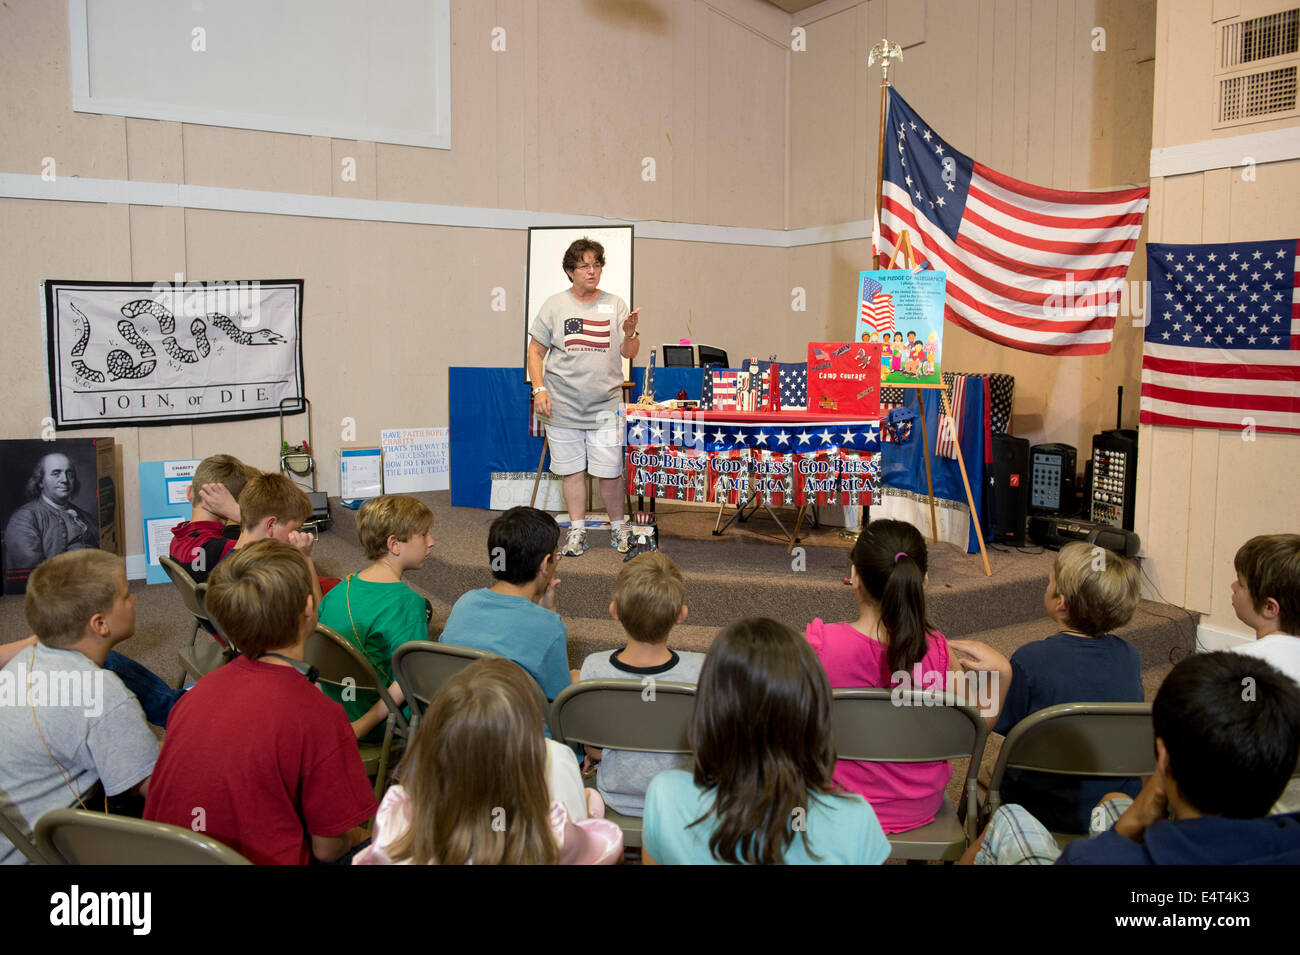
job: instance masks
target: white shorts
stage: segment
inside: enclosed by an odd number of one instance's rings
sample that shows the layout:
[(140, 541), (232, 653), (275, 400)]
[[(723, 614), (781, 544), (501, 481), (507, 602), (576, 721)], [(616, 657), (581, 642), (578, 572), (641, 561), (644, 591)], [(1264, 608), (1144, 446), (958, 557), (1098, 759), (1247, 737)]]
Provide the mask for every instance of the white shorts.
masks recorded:
[(613, 428), (601, 430), (586, 430), (562, 428), (547, 426), (547, 433), (551, 460), (550, 469), (552, 473), (563, 476), (584, 471), (594, 476), (604, 478), (616, 478), (621, 476), (623, 471), (623, 454), (618, 431)]

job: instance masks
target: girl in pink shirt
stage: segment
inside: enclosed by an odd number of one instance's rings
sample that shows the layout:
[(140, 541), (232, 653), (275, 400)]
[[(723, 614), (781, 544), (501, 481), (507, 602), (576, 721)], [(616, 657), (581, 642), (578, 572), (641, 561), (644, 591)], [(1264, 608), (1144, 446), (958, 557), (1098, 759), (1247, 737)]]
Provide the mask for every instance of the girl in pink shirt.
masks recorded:
[[(832, 688), (894, 687), (902, 683), (918, 690), (927, 689), (957, 666), (943, 636), (927, 623), (923, 588), (926, 579), (927, 553), (924, 538), (911, 523), (884, 519), (871, 522), (862, 532), (852, 552), (850, 579), (858, 601), (859, 617), (853, 622), (827, 624), (816, 618), (807, 628), (807, 638), (826, 670)], [(886, 834), (906, 831), (932, 822), (941, 806), (952, 771), (950, 762), (882, 763), (839, 760), (833, 778), (843, 789), (863, 795), (870, 802)]]

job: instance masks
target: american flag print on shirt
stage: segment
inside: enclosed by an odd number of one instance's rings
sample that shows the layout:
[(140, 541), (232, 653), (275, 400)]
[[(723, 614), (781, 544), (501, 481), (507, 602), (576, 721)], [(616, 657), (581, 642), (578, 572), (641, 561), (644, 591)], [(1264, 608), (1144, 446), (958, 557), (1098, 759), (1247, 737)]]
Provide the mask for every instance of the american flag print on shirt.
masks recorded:
[(1300, 239), (1216, 244), (1178, 245), (1149, 243), (1147, 248), (1150, 289), (1149, 323), (1145, 329), (1139, 421), (1144, 424), (1269, 431), (1300, 434)]
[(883, 292), (880, 283), (869, 277), (864, 275), (860, 292), (860, 314), (863, 321), (878, 333), (892, 333), (895, 329), (892, 295)]
[(1110, 348), (1120, 295), (1148, 203), (1148, 187), (1093, 192), (1052, 190), (1011, 178), (954, 150), (891, 88), (888, 103), (881, 222), (881, 257), (892, 256), (904, 228), (909, 231), (916, 254), (946, 273), (945, 318), (975, 334), (1012, 348), (1053, 355), (1105, 354)]
[(566, 351), (608, 351), (610, 344), (611, 320), (571, 317), (564, 321), (564, 346)]

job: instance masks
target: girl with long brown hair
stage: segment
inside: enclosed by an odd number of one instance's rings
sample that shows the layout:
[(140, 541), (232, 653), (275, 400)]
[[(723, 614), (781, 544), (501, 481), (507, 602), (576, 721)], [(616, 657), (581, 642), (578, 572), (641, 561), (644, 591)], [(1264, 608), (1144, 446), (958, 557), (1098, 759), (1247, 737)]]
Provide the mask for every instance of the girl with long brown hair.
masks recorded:
[(371, 846), (354, 860), (356, 864), (614, 864), (622, 857), (622, 833), (616, 824), (597, 817), (572, 822), (562, 801), (553, 800), (548, 786), (547, 755), (543, 716), (524, 670), (505, 658), (475, 661), (440, 687), (418, 729), (397, 784), (388, 790), (376, 817)]
[(675, 864), (710, 863), (814, 863), (881, 864), (890, 848), (871, 808), (860, 795), (833, 793), (834, 748), (831, 735), (830, 686), (811, 647), (788, 627), (767, 618), (749, 618), (727, 627), (714, 640), (701, 671), (689, 734), (695, 757), (694, 774), (679, 770), (663, 772), (652, 781), (647, 794), (643, 839), (643, 861)]

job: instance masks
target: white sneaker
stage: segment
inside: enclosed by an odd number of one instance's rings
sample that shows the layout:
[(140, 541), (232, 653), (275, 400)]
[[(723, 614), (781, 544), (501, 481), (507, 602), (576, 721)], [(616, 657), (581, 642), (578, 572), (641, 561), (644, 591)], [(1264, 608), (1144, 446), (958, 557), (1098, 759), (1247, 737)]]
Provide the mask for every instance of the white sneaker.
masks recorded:
[(628, 553), (631, 548), (631, 532), (628, 524), (624, 523), (617, 530), (611, 530), (610, 547), (616, 549), (619, 553), (624, 554)]
[(570, 528), (566, 542), (560, 553), (564, 556), (575, 557), (583, 554), (588, 548), (585, 528)]

